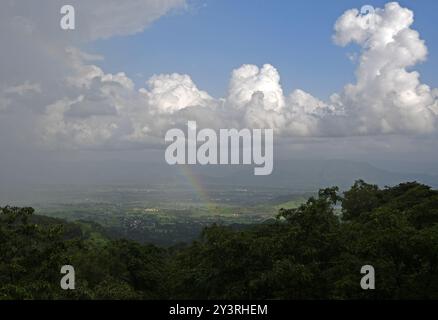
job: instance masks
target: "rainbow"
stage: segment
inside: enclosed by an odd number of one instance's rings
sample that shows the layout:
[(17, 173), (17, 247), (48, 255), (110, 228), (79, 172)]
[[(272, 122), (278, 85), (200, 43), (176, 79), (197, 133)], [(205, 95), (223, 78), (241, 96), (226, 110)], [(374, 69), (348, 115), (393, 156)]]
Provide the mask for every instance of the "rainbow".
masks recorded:
[(211, 213), (214, 214), (216, 210), (215, 209), (216, 205), (208, 193), (206, 188), (203, 185), (200, 179), (196, 176), (191, 168), (191, 165), (179, 165), (182, 174), (185, 178), (187, 182), (191, 185), (194, 191), (199, 198), (202, 204), (206, 206), (207, 210)]

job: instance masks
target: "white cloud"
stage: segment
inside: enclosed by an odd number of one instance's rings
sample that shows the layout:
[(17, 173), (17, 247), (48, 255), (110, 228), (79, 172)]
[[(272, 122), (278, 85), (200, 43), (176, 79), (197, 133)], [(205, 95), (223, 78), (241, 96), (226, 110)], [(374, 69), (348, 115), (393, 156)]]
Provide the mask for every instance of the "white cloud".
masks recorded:
[(434, 131), (436, 127), (436, 115), (433, 111), (433, 105), (437, 103), (437, 97), (426, 84), (419, 83), (419, 73), (406, 69), (426, 59), (427, 55), (427, 49), (418, 32), (410, 28), (414, 20), (412, 11), (401, 7), (395, 2), (385, 5), (384, 9), (376, 9), (371, 18), (371, 23), (365, 23), (370, 17), (360, 15), (357, 10), (350, 10), (344, 13), (336, 22), (334, 39), (336, 43), (343, 45), (354, 42), (361, 46), (363, 52), (359, 60), (358, 70), (356, 70), (357, 80), (356, 84), (348, 84), (340, 95), (336, 97), (337, 107), (343, 109), (351, 122), (351, 132), (358, 134), (397, 133), (409, 132), (414, 133), (425, 133)]
[(272, 65), (266, 64), (260, 69), (254, 65), (245, 65), (233, 71), (230, 84), (228, 99), (229, 103), (238, 108), (245, 107), (251, 100), (256, 92), (261, 92), (263, 95), (263, 108), (266, 110), (273, 110), (278, 111), (285, 106), (283, 91), (280, 84), (280, 77), (276, 69)]
[[(187, 74), (154, 75), (143, 88), (136, 89), (132, 80), (124, 73), (110, 74), (93, 64), (99, 57), (86, 54), (68, 45), (54, 33), (44, 38), (39, 31), (40, 25), (47, 26), (38, 14), (23, 19), (28, 22), (17, 31), (7, 23), (10, 32), (18, 33), (19, 40), (13, 40), (4, 58), (16, 64), (23, 63), (29, 70), (21, 74), (13, 74), (6, 61), (0, 60), (0, 66), (6, 70), (0, 78), (0, 111), (17, 107), (22, 104), (28, 109), (30, 104), (25, 96), (32, 97), (32, 121), (38, 142), (50, 147), (79, 148), (123, 148), (159, 144), (163, 142), (164, 132), (171, 127), (184, 125), (189, 120), (196, 120), (200, 127), (223, 128), (233, 127), (276, 128), (276, 134), (285, 137), (327, 137), (400, 133), (428, 133), (436, 131), (436, 115), (438, 111), (438, 89), (432, 89), (420, 82), (418, 73), (409, 69), (427, 58), (427, 48), (417, 32), (412, 29), (413, 13), (395, 3), (389, 3), (382, 9), (378, 9), (370, 16), (362, 16), (358, 10), (348, 10), (336, 21), (334, 39), (337, 44), (344, 45), (353, 42), (359, 45), (362, 52), (357, 58), (356, 82), (345, 86), (342, 92), (333, 94), (330, 101), (323, 101), (298, 88), (285, 96), (280, 81), (280, 75), (274, 67), (268, 64), (261, 67), (244, 65), (232, 72), (227, 96), (217, 100), (196, 85)], [(131, 1), (120, 3), (115, 1), (105, 2), (77, 1), (78, 5), (86, 7), (89, 12), (85, 29), (79, 33), (78, 43), (116, 35), (123, 35), (141, 31), (152, 21), (172, 8), (184, 6), (182, 1)], [(13, 52), (20, 48), (34, 55), (32, 64), (27, 63), (28, 55), (13, 57)], [(95, 24), (92, 18), (112, 13), (115, 19), (105, 19)], [(24, 47), (25, 40), (35, 47)], [(7, 117), (0, 117), (0, 121), (7, 121)], [(0, 31), (1, 40), (5, 35)]]
[[(108, 38), (114, 36), (121, 36), (141, 32), (149, 25), (156, 20), (173, 9), (186, 7), (185, 0), (130, 0), (126, 1), (114, 0), (76, 0), (77, 4), (81, 11), (87, 13), (85, 17), (87, 24), (86, 34), (89, 40), (93, 40), (101, 38)], [(78, 23), (82, 22), (79, 19)]]
[(150, 78), (148, 82), (149, 90), (142, 88), (140, 92), (144, 93), (148, 100), (149, 106), (150, 104), (157, 113), (173, 113), (176, 111), (192, 106), (200, 106), (210, 104), (213, 99), (204, 91), (199, 90), (189, 76), (174, 73), (169, 75), (156, 75)]

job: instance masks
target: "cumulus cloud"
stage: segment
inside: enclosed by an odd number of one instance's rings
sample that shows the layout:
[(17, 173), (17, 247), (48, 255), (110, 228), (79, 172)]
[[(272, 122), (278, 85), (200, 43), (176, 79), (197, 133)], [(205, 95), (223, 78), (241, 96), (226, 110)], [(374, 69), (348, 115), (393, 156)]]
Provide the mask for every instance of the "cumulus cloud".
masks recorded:
[(231, 76), (228, 100), (232, 105), (238, 108), (245, 107), (252, 99), (254, 94), (258, 92), (263, 94), (263, 103), (266, 110), (280, 111), (285, 105), (284, 97), (282, 88), (280, 84), (280, 77), (277, 70), (273, 66), (266, 64), (260, 69), (254, 65), (245, 65), (233, 71)]
[[(341, 46), (356, 42), (360, 49), (355, 83), (346, 85), (342, 92), (333, 94), (328, 101), (323, 101), (299, 88), (287, 95), (283, 92), (278, 71), (268, 64), (262, 66), (244, 65), (232, 72), (227, 96), (215, 99), (195, 84), (188, 74), (161, 74), (151, 77), (142, 88), (136, 88), (132, 80), (124, 73), (109, 74), (94, 64), (102, 57), (89, 55), (57, 38), (37, 37), (42, 43), (32, 42), (31, 35), (37, 33), (40, 19), (26, 17), (27, 23), (18, 30), (23, 39), (27, 37), (36, 48), (35, 65), (28, 65), (30, 71), (0, 79), (0, 113), (5, 114), (15, 104), (32, 105), (32, 131), (40, 144), (51, 147), (76, 148), (121, 148), (162, 144), (165, 130), (172, 127), (185, 125), (188, 120), (196, 120), (200, 127), (221, 128), (274, 128), (280, 137), (317, 137), (367, 135), (397, 133), (428, 133), (436, 131), (436, 115), (438, 111), (438, 90), (421, 83), (418, 72), (409, 69), (427, 58), (427, 48), (417, 32), (411, 28), (414, 18), (412, 12), (396, 3), (390, 3), (365, 16), (356, 9), (346, 11), (335, 23), (334, 42)], [(183, 1), (127, 1), (119, 5), (117, 1), (97, 2), (77, 1), (88, 9), (86, 28), (78, 36), (82, 42), (141, 31), (156, 18), (172, 9), (185, 6)], [(93, 18), (110, 12), (119, 17), (94, 23)], [(22, 45), (20, 41), (10, 44), (15, 49)], [(24, 98), (32, 96), (32, 104)], [(18, 62), (30, 57), (18, 57)], [(8, 118), (0, 115), (0, 121)]]
[(188, 107), (206, 105), (212, 102), (213, 99), (204, 91), (199, 90), (192, 80), (189, 75), (183, 75), (174, 73), (169, 75), (162, 74), (153, 76), (148, 82), (149, 89), (147, 90), (143, 88), (139, 90), (144, 94), (147, 99), (149, 104), (153, 107), (157, 113), (174, 113), (174, 112)]
[(435, 92), (428, 86), (419, 82), (420, 74), (415, 71), (408, 71), (409, 68), (426, 59), (427, 55), (427, 47), (418, 32), (410, 28), (414, 20), (413, 12), (394, 2), (386, 4), (383, 9), (377, 9), (369, 15), (362, 15), (355, 9), (346, 12), (336, 21), (334, 39), (337, 44), (344, 45), (353, 42), (361, 46), (363, 50), (356, 73), (357, 77), (357, 83), (347, 85), (342, 93), (338, 96), (334, 96), (333, 100), (338, 108), (343, 108), (351, 121), (352, 131), (361, 134), (409, 132), (418, 133), (433, 132), (436, 128), (436, 113), (437, 97)]

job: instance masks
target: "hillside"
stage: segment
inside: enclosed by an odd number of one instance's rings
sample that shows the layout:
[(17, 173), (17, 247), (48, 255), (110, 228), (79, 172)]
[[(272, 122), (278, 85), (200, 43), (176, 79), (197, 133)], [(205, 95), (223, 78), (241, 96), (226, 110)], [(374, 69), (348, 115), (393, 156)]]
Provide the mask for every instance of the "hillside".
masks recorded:
[[(106, 239), (100, 226), (83, 222), (72, 224), (59, 220), (35, 217), (31, 208), (17, 208), (5, 207), (0, 209), (0, 299), (268, 299), (438, 299), (438, 192), (425, 185), (413, 182), (382, 189), (358, 180), (348, 191), (340, 193), (337, 188), (321, 189), (317, 195), (295, 209), (280, 209), (276, 220), (242, 229), (213, 225), (204, 229), (199, 239), (190, 245), (162, 248), (121, 239), (115, 240)], [(66, 264), (74, 265), (77, 276), (77, 288), (71, 292), (59, 289), (60, 267)], [(372, 265), (376, 271), (376, 290), (364, 291), (359, 285), (361, 277), (360, 270), (363, 265)]]

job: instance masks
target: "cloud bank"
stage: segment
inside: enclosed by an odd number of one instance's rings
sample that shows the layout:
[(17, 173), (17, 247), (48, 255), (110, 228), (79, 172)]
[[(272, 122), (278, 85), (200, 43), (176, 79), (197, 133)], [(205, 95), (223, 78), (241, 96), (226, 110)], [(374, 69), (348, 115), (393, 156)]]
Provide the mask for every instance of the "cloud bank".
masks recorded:
[[(37, 5), (31, 15), (23, 17), (17, 12), (28, 12), (11, 2), (2, 5), (0, 39), (8, 46), (0, 62), (0, 128), (0, 135), (14, 141), (22, 140), (50, 148), (124, 148), (157, 146), (163, 143), (164, 134), (169, 128), (183, 126), (190, 120), (195, 120), (200, 127), (219, 128), (275, 128), (276, 136), (287, 138), (361, 136), (383, 134), (429, 134), (437, 131), (438, 90), (421, 83), (419, 73), (411, 70), (415, 65), (426, 60), (427, 48), (419, 33), (411, 28), (414, 21), (413, 12), (394, 2), (363, 16), (356, 8), (347, 11), (335, 22), (333, 40), (338, 45), (357, 44), (361, 50), (358, 60), (355, 83), (347, 84), (341, 92), (333, 94), (328, 101), (322, 101), (311, 94), (298, 89), (288, 94), (282, 90), (279, 72), (271, 65), (244, 65), (232, 72), (228, 92), (224, 98), (214, 98), (195, 84), (188, 74), (159, 74), (149, 79), (143, 88), (136, 88), (132, 80), (123, 73), (109, 74), (95, 64), (101, 57), (89, 55), (77, 49), (83, 44), (97, 39), (140, 32), (156, 19), (176, 8), (184, 8), (184, 1), (132, 0), (121, 2), (113, 1), (78, 1), (74, 5), (89, 13), (76, 24), (85, 26), (81, 31), (72, 33), (68, 40), (61, 31), (54, 31), (49, 21), (59, 21), (59, 13), (42, 11)], [(52, 8), (58, 8), (59, 1), (52, 1)], [(100, 16), (111, 17), (107, 19), (95, 19)]]

